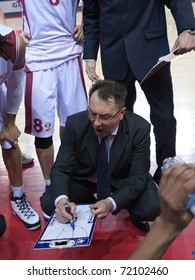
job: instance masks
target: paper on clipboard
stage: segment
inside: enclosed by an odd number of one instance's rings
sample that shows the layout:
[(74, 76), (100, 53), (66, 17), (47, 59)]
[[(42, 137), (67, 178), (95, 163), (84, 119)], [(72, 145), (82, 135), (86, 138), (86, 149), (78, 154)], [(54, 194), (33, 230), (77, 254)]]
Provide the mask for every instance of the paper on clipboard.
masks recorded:
[(72, 228), (69, 223), (65, 224), (58, 222), (54, 212), (34, 247), (34, 249), (39, 249), (66, 248), (86, 246), (89, 246), (91, 242), (94, 229), (96, 220), (96, 218), (91, 212), (88, 204), (80, 204), (82, 205), (77, 205), (76, 214), (75, 229)]
[(149, 78), (158, 71), (164, 66), (168, 63), (179, 57), (178, 55), (175, 55), (175, 53), (178, 49), (179, 48), (178, 46), (175, 50), (164, 56), (159, 58), (158, 63), (154, 65), (151, 69), (142, 80), (140, 83), (141, 84)]

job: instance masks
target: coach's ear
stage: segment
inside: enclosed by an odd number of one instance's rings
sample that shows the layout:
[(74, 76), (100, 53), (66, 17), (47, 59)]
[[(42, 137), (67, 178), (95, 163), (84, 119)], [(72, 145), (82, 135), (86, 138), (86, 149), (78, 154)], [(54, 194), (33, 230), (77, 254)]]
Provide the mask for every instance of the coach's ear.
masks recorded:
[(119, 117), (120, 115), (120, 120), (122, 120), (126, 112), (126, 107), (123, 107), (120, 112), (119, 115), (120, 113)]

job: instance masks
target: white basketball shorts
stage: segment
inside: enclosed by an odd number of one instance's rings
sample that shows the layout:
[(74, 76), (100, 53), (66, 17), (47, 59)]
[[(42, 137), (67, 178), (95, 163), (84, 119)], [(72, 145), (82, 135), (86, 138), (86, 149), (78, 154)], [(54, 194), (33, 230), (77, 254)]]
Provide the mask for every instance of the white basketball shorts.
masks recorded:
[(62, 64), (54, 68), (32, 72), (28, 70), (26, 71), (25, 94), (26, 121), (25, 130), (26, 133), (31, 134), (37, 137), (44, 138), (52, 136), (54, 132), (55, 116), (57, 107), (57, 113), (59, 118), (60, 126), (65, 126), (67, 116), (87, 109), (88, 103), (81, 62), (81, 58), (77, 57)]

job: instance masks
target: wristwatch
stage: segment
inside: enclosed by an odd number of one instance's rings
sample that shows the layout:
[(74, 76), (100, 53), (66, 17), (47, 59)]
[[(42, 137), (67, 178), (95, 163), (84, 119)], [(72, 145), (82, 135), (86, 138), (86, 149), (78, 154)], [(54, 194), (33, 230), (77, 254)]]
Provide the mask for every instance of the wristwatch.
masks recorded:
[(195, 35), (195, 29), (188, 29), (183, 31), (186, 32), (192, 35)]

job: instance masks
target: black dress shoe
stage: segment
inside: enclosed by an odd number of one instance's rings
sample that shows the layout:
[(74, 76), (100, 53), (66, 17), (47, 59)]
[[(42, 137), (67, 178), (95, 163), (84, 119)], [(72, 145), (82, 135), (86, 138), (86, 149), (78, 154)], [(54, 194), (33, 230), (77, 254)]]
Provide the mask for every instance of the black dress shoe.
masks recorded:
[(5, 219), (3, 215), (0, 215), (0, 238), (2, 236), (6, 229), (6, 224)]
[(140, 229), (140, 230), (144, 232), (148, 232), (150, 229), (149, 223), (147, 221), (135, 222), (132, 221), (132, 224), (136, 227)]

